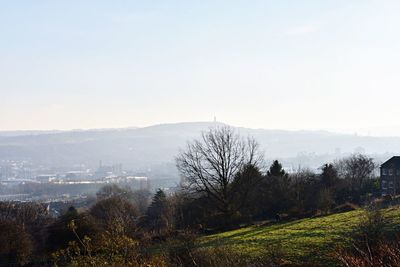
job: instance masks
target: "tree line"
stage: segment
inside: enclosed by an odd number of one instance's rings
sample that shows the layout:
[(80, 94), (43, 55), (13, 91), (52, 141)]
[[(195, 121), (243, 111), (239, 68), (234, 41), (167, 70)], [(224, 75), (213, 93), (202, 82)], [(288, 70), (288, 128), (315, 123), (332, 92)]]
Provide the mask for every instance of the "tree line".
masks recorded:
[(243, 138), (234, 129), (227, 127), (211, 129), (202, 135), (201, 139), (189, 143), (186, 149), (181, 152), (177, 158), (177, 166), (183, 178), (181, 193), (181, 197), (185, 198), (184, 205), (180, 208), (186, 210), (178, 220), (184, 226), (192, 226), (197, 223), (207, 227), (224, 229), (236, 227), (241, 223), (274, 218), (278, 219), (283, 217), (296, 218), (312, 216), (318, 213), (328, 213), (346, 204), (360, 205), (379, 195), (379, 182), (375, 174), (377, 166), (371, 158), (365, 155), (358, 154), (321, 166), (319, 174), (307, 169), (301, 169), (294, 173), (287, 173), (283, 168), (280, 162), (276, 160), (267, 168), (258, 144), (252, 137)]

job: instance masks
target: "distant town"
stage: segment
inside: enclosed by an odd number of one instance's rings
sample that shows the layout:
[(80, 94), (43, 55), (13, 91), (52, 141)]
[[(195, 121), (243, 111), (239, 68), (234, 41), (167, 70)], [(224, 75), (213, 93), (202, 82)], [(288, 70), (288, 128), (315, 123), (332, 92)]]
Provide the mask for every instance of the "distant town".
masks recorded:
[(83, 164), (69, 170), (56, 170), (42, 166), (37, 166), (27, 161), (2, 160), (0, 163), (0, 201), (39, 202), (49, 204), (49, 209), (56, 217), (63, 210), (71, 205), (78, 207), (87, 205), (95, 195), (99, 189), (108, 184), (114, 184), (132, 190), (141, 190), (152, 191), (161, 187), (166, 192), (173, 192), (175, 188), (171, 187), (172, 181), (156, 179), (151, 181), (146, 173), (142, 173), (125, 170), (121, 163), (106, 165), (100, 159), (98, 167), (94, 169), (88, 168)]

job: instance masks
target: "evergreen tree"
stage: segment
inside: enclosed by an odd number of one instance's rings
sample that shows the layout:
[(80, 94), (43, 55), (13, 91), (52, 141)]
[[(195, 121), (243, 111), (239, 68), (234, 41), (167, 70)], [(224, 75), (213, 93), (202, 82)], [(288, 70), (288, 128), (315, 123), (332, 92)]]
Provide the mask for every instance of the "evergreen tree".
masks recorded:
[(171, 226), (171, 214), (169, 204), (166, 196), (163, 190), (158, 189), (152, 200), (152, 202), (149, 207), (147, 211), (146, 216), (147, 226), (152, 230), (159, 232), (159, 233), (164, 230), (168, 230)]
[(270, 177), (288, 177), (288, 175), (284, 169), (283, 169), (282, 165), (278, 160), (274, 160), (272, 164), (267, 172), (267, 176)]
[(335, 186), (338, 180), (338, 174), (336, 168), (332, 165), (334, 164), (326, 164), (322, 166), (321, 182), (323, 187), (326, 188), (330, 188)]
[(269, 214), (269, 216), (273, 215), (277, 213), (285, 213), (289, 210), (293, 203), (292, 189), (291, 184), (290, 177), (283, 168), (281, 163), (276, 159), (272, 164), (267, 172), (266, 178), (262, 189), (263, 191), (264, 200), (263, 198), (265, 209), (264, 214)]

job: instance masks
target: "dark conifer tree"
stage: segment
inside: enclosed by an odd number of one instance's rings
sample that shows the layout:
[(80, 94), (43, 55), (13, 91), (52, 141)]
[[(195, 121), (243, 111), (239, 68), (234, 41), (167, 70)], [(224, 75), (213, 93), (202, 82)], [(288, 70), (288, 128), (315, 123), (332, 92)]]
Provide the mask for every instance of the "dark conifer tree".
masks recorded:
[(272, 177), (287, 177), (288, 175), (284, 169), (283, 169), (282, 165), (278, 160), (274, 160), (272, 164), (267, 172), (267, 176)]
[(326, 188), (331, 188), (335, 186), (338, 180), (338, 173), (336, 169), (333, 164), (326, 164), (322, 166), (321, 182), (323, 187)]
[(170, 207), (166, 195), (162, 189), (158, 189), (156, 193), (153, 198), (152, 202), (149, 207), (146, 214), (147, 227), (154, 231), (159, 233), (165, 230), (170, 229), (171, 225), (171, 216)]
[(292, 190), (289, 176), (283, 168), (281, 163), (276, 159), (272, 164), (267, 172), (266, 178), (262, 190), (263, 190), (264, 200), (263, 198), (265, 208), (264, 213), (267, 217), (275, 216), (278, 213), (287, 213), (291, 206), (293, 202)]

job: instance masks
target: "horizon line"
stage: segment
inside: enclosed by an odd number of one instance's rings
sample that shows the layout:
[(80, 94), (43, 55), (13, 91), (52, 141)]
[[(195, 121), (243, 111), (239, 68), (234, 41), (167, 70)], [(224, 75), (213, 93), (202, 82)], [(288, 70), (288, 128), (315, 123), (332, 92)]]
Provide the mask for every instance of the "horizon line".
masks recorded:
[(301, 129), (279, 128), (266, 128), (258, 127), (256, 128), (252, 127), (238, 126), (219, 121), (182, 121), (180, 122), (170, 122), (158, 123), (141, 126), (134, 126), (112, 127), (88, 128), (79, 128), (57, 129), (14, 129), (1, 130), (0, 128), (0, 133), (13, 133), (11, 132), (20, 133), (27, 132), (48, 133), (48, 134), (55, 133), (75, 132), (94, 131), (100, 131), (123, 130), (129, 130), (140, 129), (159, 126), (166, 125), (191, 124), (198, 124), (203, 123), (214, 124), (212, 123), (224, 124), (236, 128), (256, 130), (276, 131), (297, 132), (323, 132), (332, 134), (343, 135), (353, 135), (363, 137), (400, 137), (396, 135), (375, 135), (363, 134), (356, 131), (352, 132), (341, 132), (336, 130), (328, 129)]

